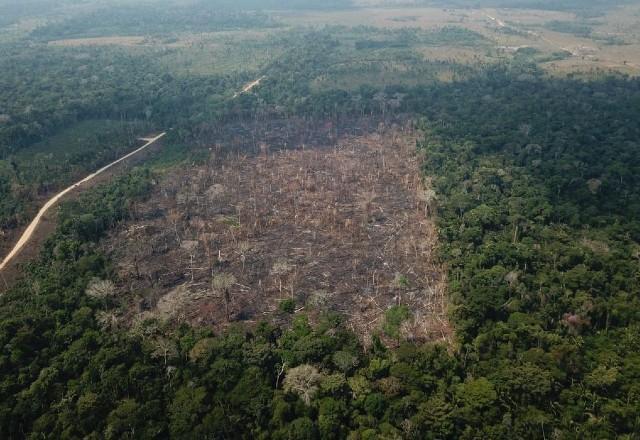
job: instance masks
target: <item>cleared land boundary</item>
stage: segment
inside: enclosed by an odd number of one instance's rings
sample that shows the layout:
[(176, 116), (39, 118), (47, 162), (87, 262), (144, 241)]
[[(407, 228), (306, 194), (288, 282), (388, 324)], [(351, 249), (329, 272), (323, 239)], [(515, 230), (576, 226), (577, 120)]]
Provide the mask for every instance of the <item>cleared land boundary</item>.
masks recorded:
[(142, 151), (166, 135), (166, 131), (152, 138), (142, 138), (146, 143), (142, 146), (103, 167), (63, 190), (55, 195), (46, 202), (24, 232), (13, 248), (0, 264), (0, 271), (2, 271), (20, 252), (29, 241), (38, 227), (42, 219), (49, 209), (55, 205), (63, 196), (77, 188), (83, 184), (88, 182), (109, 169)]

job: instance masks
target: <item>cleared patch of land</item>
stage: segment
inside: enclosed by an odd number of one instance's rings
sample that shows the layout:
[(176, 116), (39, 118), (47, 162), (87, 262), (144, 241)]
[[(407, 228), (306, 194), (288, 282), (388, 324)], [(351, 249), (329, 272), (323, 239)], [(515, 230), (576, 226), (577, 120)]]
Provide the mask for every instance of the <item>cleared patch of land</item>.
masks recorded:
[[(640, 73), (640, 26), (640, 6), (613, 9), (602, 17), (586, 18), (572, 13), (531, 9), (460, 9), (425, 7), (376, 7), (377, 2), (364, 2), (362, 8), (338, 11), (273, 11), (268, 14), (283, 27), (266, 30), (242, 30), (195, 33), (178, 33), (152, 37), (118, 35), (94, 38), (81, 38), (51, 41), (50, 45), (71, 47), (80, 46), (119, 45), (135, 50), (152, 47), (164, 49), (157, 58), (158, 62), (174, 74), (185, 75), (204, 75), (236, 73), (242, 71), (258, 72), (284, 52), (278, 38), (287, 35), (288, 30), (306, 26), (321, 28), (332, 25), (352, 27), (336, 33), (336, 37), (344, 44), (342, 58), (327, 74), (313, 80), (311, 86), (318, 90), (330, 88), (353, 89), (365, 84), (383, 86), (398, 83), (412, 86), (438, 81), (448, 81), (465, 78), (464, 66), (474, 67), (514, 60), (538, 64), (553, 75), (615, 71), (633, 75)], [(450, 40), (424, 43), (425, 33), (436, 33), (449, 29), (466, 29), (481, 35), (474, 45), (460, 33), (460, 41)], [(399, 42), (398, 32), (423, 32), (416, 40)], [(380, 47), (348, 51), (353, 46), (369, 40), (379, 43)], [(366, 26), (376, 28), (369, 33), (354, 33), (353, 27)], [(523, 49), (532, 51), (523, 57)]]
[[(538, 61), (549, 73), (565, 75), (569, 73), (599, 71), (616, 71), (633, 75), (640, 74), (640, 40), (635, 29), (640, 28), (640, 9), (637, 5), (621, 8), (615, 8), (605, 15), (588, 19), (567, 13), (549, 11), (510, 9), (475, 10), (471, 15), (470, 27), (496, 42), (499, 47), (507, 48), (528, 47), (536, 49), (540, 54)], [(546, 57), (561, 53), (565, 54), (562, 58), (545, 61)], [(483, 29), (476, 26), (483, 16), (487, 20)]]
[(356, 26), (373, 26), (385, 29), (417, 28), (425, 30), (431, 30), (454, 26), (469, 29), (482, 35), (489, 41), (494, 51), (487, 51), (483, 48), (466, 48), (453, 44), (436, 47), (414, 48), (428, 59), (435, 61), (453, 61), (464, 64), (492, 63), (514, 56), (519, 48), (532, 48), (538, 53), (531, 61), (539, 63), (550, 73), (563, 75), (574, 72), (597, 71), (616, 71), (633, 75), (640, 72), (640, 7), (636, 5), (613, 9), (602, 17), (584, 18), (572, 13), (531, 9), (449, 9), (416, 7), (394, 8), (375, 8), (378, 2), (362, 2), (363, 8), (350, 11), (315, 11), (280, 13), (277, 18), (285, 23), (315, 26), (333, 25)]
[(223, 154), (214, 148), (206, 165), (174, 171), (160, 182), (151, 201), (133, 208), (139, 220), (126, 223), (105, 242), (104, 248), (117, 263), (124, 312), (115, 319), (130, 324), (152, 319), (177, 323), (185, 322), (222, 328), (236, 321), (287, 320), (290, 315), (280, 310), (286, 300), (296, 312), (303, 310), (313, 318), (324, 311), (334, 311), (346, 317), (347, 324), (366, 340), (383, 326), (386, 310), (395, 305), (406, 306), (412, 316), (401, 329), (405, 336), (417, 339), (449, 339), (450, 329), (445, 314), (444, 270), (435, 259), (436, 231), (427, 211), (435, 201), (433, 193), (424, 188), (415, 149), (415, 137), (409, 125), (377, 134), (343, 138), (335, 147), (303, 148), (270, 152), (265, 144), (259, 157), (249, 157)]
[(363, 8), (345, 11), (301, 11), (282, 12), (275, 15), (279, 21), (292, 25), (335, 25), (356, 26), (363, 25), (397, 29), (409, 27), (426, 29), (433, 28), (438, 28), (448, 24), (459, 24), (461, 20), (460, 13), (456, 10), (447, 10), (439, 8)]
[(233, 97), (235, 98), (242, 94), (249, 92), (260, 84), (265, 77), (263, 76), (245, 85), (240, 92), (237, 92)]
[(105, 37), (82, 38), (66, 39), (49, 41), (47, 45), (54, 46), (70, 47), (89, 46), (111, 45), (130, 46), (134, 46), (144, 44), (147, 42), (147, 37), (141, 36), (107, 36)]

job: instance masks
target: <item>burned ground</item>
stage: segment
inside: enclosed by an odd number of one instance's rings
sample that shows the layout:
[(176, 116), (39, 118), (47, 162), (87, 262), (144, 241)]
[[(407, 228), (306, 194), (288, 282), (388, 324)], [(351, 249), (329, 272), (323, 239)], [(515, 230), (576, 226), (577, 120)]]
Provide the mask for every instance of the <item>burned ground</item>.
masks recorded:
[(412, 316), (401, 329), (407, 337), (421, 340), (449, 338), (450, 330), (445, 315), (444, 271), (435, 258), (436, 232), (428, 211), (434, 202), (434, 193), (424, 188), (415, 151), (415, 134), (408, 124), (378, 133), (340, 138), (335, 146), (272, 151), (264, 145), (261, 155), (245, 156), (212, 148), (206, 164), (173, 170), (159, 181), (150, 200), (132, 209), (137, 220), (126, 222), (105, 241), (104, 248), (118, 263), (120, 300), (123, 305), (119, 323), (129, 325), (149, 317), (176, 323), (184, 321), (220, 329), (234, 322), (285, 321), (290, 315), (282, 311), (285, 300), (295, 313), (304, 312), (313, 318), (327, 309), (342, 314), (349, 326), (366, 340), (381, 328), (386, 310), (393, 305), (406, 305)]

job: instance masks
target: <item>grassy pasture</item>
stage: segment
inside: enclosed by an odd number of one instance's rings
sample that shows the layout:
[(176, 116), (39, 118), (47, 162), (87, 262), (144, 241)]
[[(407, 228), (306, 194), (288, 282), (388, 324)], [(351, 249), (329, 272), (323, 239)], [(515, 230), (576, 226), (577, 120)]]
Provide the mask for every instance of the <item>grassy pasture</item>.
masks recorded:
[[(533, 48), (540, 54), (530, 60), (539, 64), (551, 74), (564, 75), (574, 72), (605, 71), (616, 71), (632, 75), (640, 72), (640, 6), (629, 6), (613, 9), (603, 16), (584, 18), (568, 12), (527, 9), (448, 9), (432, 7), (380, 7), (364, 2), (360, 8), (344, 10), (288, 10), (267, 12), (270, 21), (282, 26), (269, 29), (250, 28), (216, 32), (187, 32), (150, 36), (109, 35), (92, 38), (75, 38), (49, 41), (49, 45), (60, 46), (114, 45), (130, 47), (152, 47), (158, 49), (158, 61), (173, 73), (198, 76), (244, 72), (259, 72), (261, 68), (279, 57), (283, 51), (274, 36), (295, 28), (323, 28), (328, 26), (371, 27), (369, 38), (375, 40), (378, 33), (411, 29), (417, 32), (435, 31), (452, 27), (473, 31), (486, 38), (483, 47), (470, 47), (466, 41), (443, 41), (436, 44), (420, 44), (416, 42), (405, 48), (393, 47), (385, 54), (384, 63), (363, 74), (340, 71), (326, 73), (338, 75), (328, 80), (321, 78), (313, 82), (316, 87), (335, 85), (341, 88), (355, 86), (370, 80), (372, 84), (384, 85), (394, 81), (416, 84), (435, 78), (450, 78), (440, 72), (426, 75), (398, 61), (394, 50), (408, 49), (430, 63), (449, 62), (470, 66), (511, 60), (521, 48)], [(357, 67), (364, 62), (359, 56), (352, 56), (347, 60)], [(351, 39), (349, 35), (336, 34), (336, 38), (342, 41)], [(420, 78), (409, 79), (414, 73), (420, 73)], [(571, 54), (561, 58), (560, 53)]]
[(570, 52), (571, 56), (564, 60), (542, 63), (543, 67), (553, 74), (565, 75), (570, 73), (601, 72), (611, 72), (615, 71), (633, 75), (640, 73), (640, 39), (639, 35), (640, 23), (640, 6), (628, 6), (623, 8), (617, 8), (600, 17), (586, 19), (569, 13), (531, 10), (499, 10), (473, 11), (476, 15), (481, 14), (499, 19), (505, 26), (500, 26), (487, 21), (483, 30), (472, 27), (501, 46), (530, 46), (546, 54), (562, 51)]
[(455, 25), (461, 22), (461, 12), (454, 10), (446, 10), (439, 8), (366, 8), (341, 11), (295, 11), (279, 12), (274, 15), (279, 22), (294, 26), (304, 25), (311, 26), (337, 25), (354, 26), (371, 26), (394, 29), (413, 27), (424, 29), (438, 28), (447, 25)]
[(109, 36), (107, 37), (79, 38), (65, 39), (49, 41), (47, 45), (54, 46), (69, 47), (92, 46), (100, 46), (109, 45), (128, 46), (141, 45), (148, 42), (148, 38), (141, 36)]

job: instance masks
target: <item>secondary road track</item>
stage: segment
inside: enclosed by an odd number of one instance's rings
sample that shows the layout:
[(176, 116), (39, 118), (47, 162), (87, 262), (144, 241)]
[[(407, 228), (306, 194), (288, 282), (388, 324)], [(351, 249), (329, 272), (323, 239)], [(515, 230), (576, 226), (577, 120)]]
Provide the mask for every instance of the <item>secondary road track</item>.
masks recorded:
[(26, 229), (13, 248), (0, 264), (0, 272), (11, 262), (14, 257), (16, 257), (31, 238), (38, 227), (44, 215), (63, 197), (70, 192), (93, 179), (119, 163), (137, 154), (153, 144), (166, 135), (166, 131), (152, 138), (142, 138), (141, 140), (146, 142), (144, 145), (101, 168), (95, 172), (89, 175), (58, 193), (47, 201)]
[[(60, 192), (55, 195), (47, 201), (26, 229), (15, 245), (0, 264), (0, 272), (15, 258), (29, 241), (40, 224), (45, 214), (63, 197), (70, 192), (93, 179), (119, 163), (137, 154), (153, 144), (166, 135), (166, 131), (154, 137), (148, 138), (139, 139), (146, 142), (144, 145), (98, 170)], [(256, 80), (245, 85), (241, 91), (235, 94), (232, 99), (234, 99), (241, 95), (250, 91), (261, 83), (265, 76), (262, 76)]]

